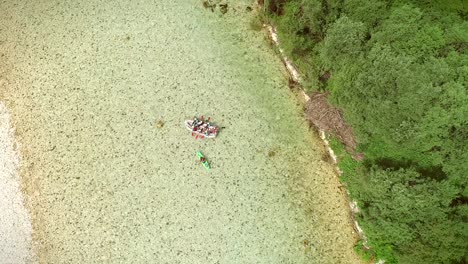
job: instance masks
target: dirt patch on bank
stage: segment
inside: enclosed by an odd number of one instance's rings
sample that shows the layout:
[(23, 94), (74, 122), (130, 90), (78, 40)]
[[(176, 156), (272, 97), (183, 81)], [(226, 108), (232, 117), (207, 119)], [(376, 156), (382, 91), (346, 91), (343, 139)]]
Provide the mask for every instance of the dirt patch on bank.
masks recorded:
[(352, 129), (345, 121), (342, 113), (339, 109), (328, 102), (328, 93), (315, 92), (310, 95), (310, 100), (307, 101), (305, 111), (306, 119), (319, 129), (325, 131), (334, 135), (345, 145), (348, 152), (353, 153), (353, 157), (358, 160), (362, 160), (363, 156), (360, 154), (355, 153), (357, 146), (357, 141)]

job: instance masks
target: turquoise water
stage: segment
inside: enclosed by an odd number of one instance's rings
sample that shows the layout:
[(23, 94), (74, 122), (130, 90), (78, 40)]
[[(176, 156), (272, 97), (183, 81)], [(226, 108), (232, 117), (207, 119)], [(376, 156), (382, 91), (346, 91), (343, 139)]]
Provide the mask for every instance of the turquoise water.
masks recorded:
[[(28, 205), (32, 216), (37, 255), (41, 263), (359, 263), (352, 249), (354, 239), (344, 196), (341, 192), (332, 166), (321, 160), (324, 152), (319, 139), (310, 132), (302, 117), (302, 108), (289, 90), (282, 65), (265, 40), (264, 33), (251, 31), (248, 24), (252, 14), (245, 10), (248, 2), (231, 3), (226, 15), (204, 9), (200, 1), (144, 1), (85, 2), (41, 1), (8, 1), (0, 3), (0, 8), (8, 14), (1, 23), (0, 51), (6, 55), (1, 96), (13, 112), (18, 140), (21, 144), (23, 187), (30, 201)], [(215, 140), (195, 140), (183, 126), (183, 121), (195, 114), (206, 114), (224, 128)], [(208, 172), (197, 161), (196, 150), (201, 150), (211, 162), (212, 170)]]

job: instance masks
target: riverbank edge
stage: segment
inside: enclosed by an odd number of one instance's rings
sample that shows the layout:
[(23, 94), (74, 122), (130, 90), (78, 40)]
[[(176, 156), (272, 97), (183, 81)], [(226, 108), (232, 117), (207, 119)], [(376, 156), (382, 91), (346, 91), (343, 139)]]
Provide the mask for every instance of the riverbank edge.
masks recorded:
[[(283, 50), (281, 49), (276, 29), (273, 25), (269, 24), (264, 24), (263, 26), (268, 32), (270, 38), (279, 52), (280, 57), (286, 69), (289, 74), (291, 79), (296, 83), (301, 95), (306, 103), (311, 100), (310, 96), (305, 92), (305, 90), (301, 84), (302, 81), (301, 76), (291, 60), (285, 55)], [(351, 220), (354, 224), (353, 227), (359, 236), (360, 240), (362, 244), (367, 250), (372, 250), (368, 245), (367, 238), (363, 230), (360, 226), (355, 217), (359, 210), (357, 201), (351, 199), (349, 190), (345, 189), (347, 195), (346, 200), (348, 201), (351, 214)], [(320, 128), (316, 127), (317, 130), (327, 152), (330, 157), (331, 161), (334, 166), (337, 173), (338, 178), (342, 174), (342, 170), (338, 167), (338, 159), (334, 151), (331, 147), (329, 139), (330, 135)], [(378, 264), (383, 264), (386, 262), (380, 260), (375, 263)]]
[(0, 209), (3, 213), (0, 217), (0, 233), (2, 237), (0, 252), (0, 258), (6, 261), (10, 261), (15, 262), (21, 260), (25, 263), (37, 263), (32, 245), (32, 224), (30, 212), (27, 207), (26, 196), (21, 186), (20, 170), (21, 160), (19, 150), (19, 142), (14, 138), (15, 130), (12, 121), (11, 115), (5, 103), (0, 101), (0, 182), (3, 186), (0, 189), (0, 195), (4, 198), (0, 202)]
[[(278, 51), (278, 54), (289, 75), (291, 81), (295, 83), (295, 87), (299, 92), (306, 103), (312, 99), (306, 92), (302, 84), (303, 80), (299, 71), (292, 61), (287, 57), (284, 51), (281, 47), (278, 35), (275, 26), (269, 23), (263, 23), (262, 26), (267, 32), (269, 38), (273, 44), (272, 47)], [(357, 201), (351, 199), (351, 195), (348, 189), (345, 188), (346, 194), (346, 199), (348, 202), (350, 212), (351, 220), (353, 224), (353, 227), (359, 236), (360, 240), (356, 244), (356, 246), (360, 244), (367, 250), (372, 251), (372, 248), (368, 246), (368, 240), (363, 230), (358, 223), (356, 215), (360, 212)], [(337, 173), (338, 180), (342, 173), (342, 171), (339, 166), (338, 158), (331, 146), (330, 141), (330, 135), (323, 130), (317, 127), (316, 128), (333, 165)], [(263, 5), (263, 1), (256, 0), (257, 12), (262, 12)], [(376, 260), (374, 264), (384, 264), (385, 260)]]

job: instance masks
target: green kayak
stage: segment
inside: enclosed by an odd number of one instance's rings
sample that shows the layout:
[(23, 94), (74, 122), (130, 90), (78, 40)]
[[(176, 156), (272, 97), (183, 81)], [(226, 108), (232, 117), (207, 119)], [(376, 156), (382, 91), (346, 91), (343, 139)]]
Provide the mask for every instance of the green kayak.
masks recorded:
[(210, 170), (210, 168), (211, 168), (209, 163), (201, 152), (202, 151), (197, 151), (197, 153), (196, 153), (199, 158), (200, 161), (204, 167), (208, 170)]

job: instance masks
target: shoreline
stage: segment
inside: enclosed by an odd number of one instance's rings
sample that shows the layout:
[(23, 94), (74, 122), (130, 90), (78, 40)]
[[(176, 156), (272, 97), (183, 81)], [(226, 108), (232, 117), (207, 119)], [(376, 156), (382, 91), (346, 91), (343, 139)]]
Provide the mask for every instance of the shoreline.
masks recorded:
[(24, 195), (21, 189), (19, 171), (20, 161), (17, 144), (14, 138), (14, 128), (12, 127), (10, 114), (4, 103), (0, 101), (0, 193), (0, 213), (0, 259), (6, 263), (18, 263), (18, 259), (25, 263), (34, 263), (32, 248), (32, 228), (29, 213), (25, 206)]
[[(276, 32), (276, 28), (269, 24), (262, 25), (267, 29), (270, 39), (274, 42), (275, 46), (280, 52), (281, 59), (286, 69), (293, 81), (300, 85), (302, 80), (299, 72), (292, 62), (284, 53), (280, 45), (278, 36)], [(318, 132), (321, 139), (327, 152), (331, 159), (333, 165), (334, 165), (337, 172), (337, 177), (341, 176), (342, 172), (338, 165), (337, 157), (334, 151), (331, 147), (328, 139), (327, 138), (327, 132), (317, 127)], [(347, 199), (351, 215), (351, 220), (354, 224), (354, 227), (360, 238), (366, 245), (367, 239), (354, 216), (359, 210), (358, 206), (356, 201), (350, 201), (349, 192), (350, 191), (346, 190), (347, 195)], [(306, 93), (304, 89), (300, 86), (300, 91), (301, 95), (305, 102), (311, 100), (310, 96)]]
[[(299, 90), (302, 97), (305, 102), (307, 102), (311, 100), (310, 96), (307, 94), (301, 84), (302, 80), (301, 76), (297, 68), (293, 64), (293, 63), (286, 55), (280, 45), (279, 38), (277, 34), (276, 27), (270, 24), (263, 24), (263, 26), (268, 32), (268, 36), (278, 50), (282, 62), (291, 79), (299, 85)], [(350, 221), (352, 221), (353, 227), (363, 245), (367, 249), (371, 249), (368, 245), (368, 240), (363, 230), (360, 226), (357, 220), (356, 215), (360, 210), (358, 206), (357, 201), (350, 199), (350, 194), (349, 190), (345, 189), (346, 197), (347, 202), (349, 206)], [(342, 172), (338, 164), (338, 159), (327, 138), (327, 132), (317, 127), (316, 127), (319, 133), (319, 137), (320, 137), (328, 154), (337, 173), (337, 179), (341, 176)], [(385, 262), (382, 260), (378, 260), (374, 262), (379, 264)], [(256, 3), (261, 6), (258, 2)]]

